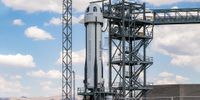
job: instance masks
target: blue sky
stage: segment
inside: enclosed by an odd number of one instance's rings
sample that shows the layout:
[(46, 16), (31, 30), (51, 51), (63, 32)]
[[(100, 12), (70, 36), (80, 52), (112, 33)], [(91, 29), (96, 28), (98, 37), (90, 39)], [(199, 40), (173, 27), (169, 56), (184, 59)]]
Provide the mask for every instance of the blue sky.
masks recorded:
[[(61, 67), (59, 59), (61, 50), (61, 26), (60, 21), (61, 17), (60, 13), (61, 5), (61, 0), (27, 0), (14, 0), (1, 0), (0, 3), (0, 47), (0, 97), (17, 96), (44, 96), (59, 95), (61, 87)], [(200, 31), (198, 29), (200, 25), (187, 25), (183, 26), (179, 25), (173, 26), (155, 26), (155, 35), (154, 40), (148, 50), (149, 55), (154, 57), (154, 64), (148, 71), (148, 81), (157, 84), (173, 84), (180, 83), (184, 84), (189, 83), (200, 83), (198, 76), (200, 76), (200, 60), (199, 62), (200, 54), (200, 38), (197, 37)], [(73, 5), (73, 40), (74, 68), (77, 74), (76, 82), (78, 87), (82, 86), (83, 72), (84, 64), (85, 32), (84, 25), (77, 22), (83, 17), (84, 9), (90, 0), (85, 0), (81, 2), (78, 0), (73, 0), (74, 4)], [(174, 7), (183, 8), (189, 7), (190, 8), (196, 8), (200, 7), (200, 1), (196, 0), (191, 1), (189, 0), (167, 0), (163, 1), (159, 0), (146, 0), (148, 8), (170, 8)]]

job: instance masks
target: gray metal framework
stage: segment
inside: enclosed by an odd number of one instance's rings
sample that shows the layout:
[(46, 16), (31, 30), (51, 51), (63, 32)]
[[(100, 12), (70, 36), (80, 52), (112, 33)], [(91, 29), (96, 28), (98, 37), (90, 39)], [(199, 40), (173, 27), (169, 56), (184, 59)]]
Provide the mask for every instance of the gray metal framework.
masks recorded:
[(63, 11), (62, 14), (62, 100), (72, 100), (72, 93), (73, 89), (72, 80), (73, 75), (72, 66), (72, 0), (63, 0), (62, 11)]
[[(147, 56), (146, 49), (152, 40), (153, 38), (153, 31), (154, 25), (161, 25), (184, 24), (195, 24), (200, 23), (200, 8), (173, 9), (155, 9), (150, 11), (146, 11), (145, 3), (142, 4), (134, 2), (128, 2), (124, 0), (115, 0), (115, 4), (113, 0), (109, 0), (106, 3), (102, 0), (103, 4), (103, 8), (104, 18), (108, 19), (109, 25), (109, 84), (109, 91), (105, 93), (105, 89), (90, 92), (84, 91), (87, 89), (79, 89), (79, 95), (83, 95), (86, 97), (83, 99), (87, 100), (87, 96), (93, 97), (92, 100), (104, 100), (107, 95), (112, 95), (114, 100), (126, 100), (124, 99), (133, 100), (139, 100), (140, 98), (145, 96), (148, 90), (152, 89), (150, 85), (147, 84), (146, 77), (146, 71), (153, 63), (153, 58)], [(62, 88), (62, 100), (72, 100), (72, 93), (73, 89), (72, 80), (72, 27), (72, 0), (63, 0), (62, 26)]]
[(165, 25), (180, 24), (196, 24), (200, 23), (200, 8), (182, 8), (180, 9), (156, 9), (152, 10), (153, 12), (153, 20), (155, 25)]
[(104, 17), (108, 19), (109, 19), (109, 92), (114, 94), (113, 96), (114, 100), (123, 100), (127, 99), (132, 100), (137, 100), (141, 97), (145, 95), (145, 93), (152, 88), (148, 86), (146, 80), (146, 69), (150, 67), (153, 63), (153, 58), (147, 56), (146, 51), (147, 46), (149, 45), (153, 38), (153, 22), (151, 21), (146, 20), (146, 15), (145, 4), (142, 4), (130, 2), (125, 2), (125, 0), (118, 1), (120, 2), (118, 3), (114, 3), (110, 0), (109, 1), (109, 3), (105, 3), (103, 7), (104, 11)]

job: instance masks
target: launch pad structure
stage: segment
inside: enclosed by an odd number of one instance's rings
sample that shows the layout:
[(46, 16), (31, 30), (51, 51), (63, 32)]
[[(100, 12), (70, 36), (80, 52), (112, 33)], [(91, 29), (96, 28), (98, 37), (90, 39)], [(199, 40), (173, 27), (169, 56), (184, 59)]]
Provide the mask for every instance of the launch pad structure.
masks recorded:
[(147, 85), (146, 78), (146, 69), (150, 67), (153, 63), (152, 57), (147, 57), (146, 50), (147, 47), (153, 38), (153, 25), (152, 21), (147, 21), (146, 18), (145, 4), (138, 4), (125, 1), (115, 4), (110, 1), (109, 3), (103, 3), (103, 12), (104, 18), (108, 19), (109, 27), (109, 84), (109, 91), (105, 91), (104, 89), (91, 92), (83, 91), (78, 92), (79, 95), (83, 95), (85, 99), (93, 97), (93, 100), (102, 100), (102, 98), (111, 98), (117, 100), (121, 100), (131, 98), (139, 98), (145, 94), (151, 88)]
[[(121, 3), (115, 4), (110, 0), (109, 4), (105, 4), (103, 7), (104, 11), (104, 17), (108, 19), (109, 21), (109, 77), (109, 92), (114, 93), (113, 99), (117, 100), (132, 99), (137, 99), (145, 95), (146, 92), (150, 89), (152, 89), (147, 85), (146, 78), (146, 69), (150, 67), (153, 63), (153, 61), (152, 57), (148, 57), (146, 51), (146, 49), (150, 42), (152, 41), (153, 37), (153, 24), (151, 21), (147, 21), (146, 18), (146, 9), (145, 4), (140, 4), (122, 1)], [(105, 9), (108, 8), (108, 10)]]
[[(94, 89), (90, 92), (86, 85), (83, 90), (78, 89), (78, 95), (82, 95), (84, 97), (83, 100), (139, 100), (143, 97), (145, 97), (149, 90), (154, 88), (147, 82), (147, 78), (146, 71), (153, 63), (153, 58), (148, 56), (147, 52), (147, 48), (153, 39), (153, 31), (155, 25), (163, 25), (186, 24), (200, 24), (200, 8), (192, 8), (170, 9), (163, 9), (147, 10), (145, 4), (146, 3), (130, 2), (126, 0), (101, 0), (102, 4), (102, 8), (103, 18), (108, 19), (109, 37), (109, 73), (108, 84), (108, 90), (107, 92), (104, 86), (100, 89)], [(63, 59), (63, 71), (62, 92), (63, 100), (72, 100), (72, 84), (72, 39), (72, 0), (63, 0), (63, 53), (62, 51)]]

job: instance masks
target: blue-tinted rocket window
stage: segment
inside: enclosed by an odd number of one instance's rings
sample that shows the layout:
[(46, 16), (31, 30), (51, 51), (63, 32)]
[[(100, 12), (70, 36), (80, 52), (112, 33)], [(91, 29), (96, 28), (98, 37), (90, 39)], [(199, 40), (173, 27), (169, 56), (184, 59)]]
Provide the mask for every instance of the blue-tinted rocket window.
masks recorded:
[(97, 7), (94, 7), (93, 10), (93, 12), (97, 12)]
[(87, 12), (89, 12), (89, 6), (86, 11)]

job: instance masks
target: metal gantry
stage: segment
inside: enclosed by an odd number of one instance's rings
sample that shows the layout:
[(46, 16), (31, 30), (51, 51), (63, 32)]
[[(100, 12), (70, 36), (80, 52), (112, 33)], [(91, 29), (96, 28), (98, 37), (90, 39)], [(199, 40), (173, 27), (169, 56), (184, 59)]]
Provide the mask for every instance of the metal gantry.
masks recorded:
[(62, 100), (72, 100), (72, 92), (73, 88), (72, 81), (73, 74), (72, 67), (72, 0), (63, 0), (62, 11)]
[(109, 92), (114, 94), (113, 96), (115, 100), (125, 99), (136, 100), (140, 99), (141, 97), (145, 97), (146, 93), (148, 93), (148, 90), (152, 89), (150, 85), (146, 82), (146, 69), (150, 67), (153, 63), (153, 58), (147, 56), (146, 49), (148, 45), (149, 45), (153, 38), (153, 29), (155, 25), (163, 25), (186, 24), (200, 24), (200, 8), (193, 8), (171, 9), (158, 9), (147, 11), (144, 3), (142, 4), (135, 2), (129, 2), (122, 0), (115, 1), (115, 3), (111, 0), (103, 5), (104, 13), (105, 18), (109, 19)]
[(155, 25), (166, 25), (181, 24), (199, 24), (200, 22), (200, 8), (182, 8), (180, 9), (158, 9), (152, 10), (153, 14), (153, 20)]
[(153, 63), (153, 61), (152, 57), (148, 57), (146, 53), (146, 49), (148, 45), (149, 45), (153, 38), (153, 22), (151, 21), (146, 20), (146, 17), (145, 4), (140, 4), (129, 2), (127, 2), (123, 0), (119, 1), (119, 3), (114, 3), (110, 0), (108, 4), (104, 4), (104, 17), (108, 19), (109, 19), (109, 91), (114, 94), (113, 97), (114, 100), (123, 100), (127, 99), (132, 100), (137, 100), (141, 97), (145, 95), (146, 92), (150, 89), (151, 89), (148, 85), (146, 81), (146, 69), (150, 67)]
[[(103, 9), (104, 18), (108, 19), (109, 29), (109, 79), (108, 81), (109, 91), (103, 91), (100, 93), (90, 93), (88, 94), (86, 90), (80, 93), (87, 93), (81, 95), (94, 95), (94, 97), (97, 95), (105, 95), (101, 97), (105, 97), (109, 95), (113, 95), (113, 100), (126, 100), (124, 99), (133, 100), (138, 100), (145, 96), (148, 91), (153, 88), (149, 85), (146, 80), (146, 71), (153, 63), (153, 58), (147, 56), (146, 50), (153, 38), (153, 31), (154, 25), (162, 25), (185, 24), (200, 24), (200, 8), (163, 9), (159, 9), (151, 10), (146, 11), (145, 3), (129, 2), (126, 0), (108, 0), (108, 2), (104, 2), (106, 0), (103, 0)], [(62, 100), (72, 100), (72, 93), (73, 89), (72, 80), (72, 27), (72, 0), (63, 0), (62, 26)]]

